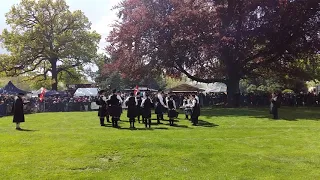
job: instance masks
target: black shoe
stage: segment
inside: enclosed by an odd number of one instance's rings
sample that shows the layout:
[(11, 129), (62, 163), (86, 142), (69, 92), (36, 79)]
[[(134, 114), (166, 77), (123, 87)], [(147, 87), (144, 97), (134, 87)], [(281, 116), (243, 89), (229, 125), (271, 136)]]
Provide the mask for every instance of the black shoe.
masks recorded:
[(105, 124), (101, 124), (101, 126), (105, 126)]

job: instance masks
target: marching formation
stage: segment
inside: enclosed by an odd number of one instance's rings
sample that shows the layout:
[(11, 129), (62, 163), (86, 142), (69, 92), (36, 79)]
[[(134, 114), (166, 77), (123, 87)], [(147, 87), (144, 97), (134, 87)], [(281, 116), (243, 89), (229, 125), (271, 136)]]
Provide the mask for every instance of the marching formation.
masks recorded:
[[(177, 107), (176, 101), (174, 99), (174, 95), (166, 95), (160, 90), (155, 96), (145, 92), (139, 95), (135, 92), (130, 93), (130, 96), (126, 98), (121, 97), (121, 92), (114, 90), (110, 96), (106, 96), (106, 91), (100, 90), (96, 103), (99, 106), (98, 115), (100, 119), (100, 125), (105, 127), (105, 119), (108, 123), (112, 123), (112, 127), (118, 128), (119, 127), (118, 123), (123, 112), (123, 105), (127, 106), (127, 116), (130, 123), (130, 128), (135, 128), (136, 118), (139, 123), (144, 123), (146, 128), (151, 128), (152, 112), (153, 108), (156, 115), (157, 124), (161, 124), (161, 121), (164, 120), (164, 114), (167, 113), (170, 126), (174, 126), (174, 122), (175, 118), (179, 118), (177, 108), (184, 109), (185, 119), (190, 120), (193, 125), (197, 125), (200, 114), (200, 107), (199, 98), (195, 93), (184, 97), (183, 102), (181, 107)], [(19, 93), (12, 107), (13, 121), (16, 125), (16, 130), (21, 130), (20, 123), (25, 122), (24, 113), (24, 108), (23, 93)], [(272, 96), (270, 106), (270, 114), (273, 114), (273, 119), (278, 119), (278, 109), (281, 103), (281, 99), (276, 92)]]
[[(105, 91), (101, 90), (99, 93), (99, 98), (96, 103), (99, 107), (98, 115), (100, 119), (100, 125), (105, 127), (105, 120), (110, 123), (112, 123), (112, 126), (116, 128), (118, 127), (118, 122), (120, 119), (122, 112), (122, 105), (123, 103), (128, 107), (127, 112), (127, 116), (129, 120), (130, 124), (130, 128), (135, 128), (135, 124), (136, 118), (139, 123), (144, 123), (146, 128), (151, 128), (151, 123), (152, 110), (154, 108), (157, 119), (157, 123), (161, 125), (161, 120), (164, 120), (164, 115), (167, 111), (170, 126), (174, 126), (174, 119), (178, 117), (178, 114), (176, 104), (172, 96), (164, 97), (164, 93), (160, 90), (154, 99), (145, 91), (141, 96), (131, 92), (130, 96), (123, 100), (120, 95), (120, 91), (113, 90), (113, 94), (107, 97)], [(190, 115), (193, 125), (197, 125), (200, 114), (200, 110), (199, 99), (196, 95), (190, 95), (189, 97), (185, 97), (183, 108), (185, 109), (186, 119), (189, 119)]]

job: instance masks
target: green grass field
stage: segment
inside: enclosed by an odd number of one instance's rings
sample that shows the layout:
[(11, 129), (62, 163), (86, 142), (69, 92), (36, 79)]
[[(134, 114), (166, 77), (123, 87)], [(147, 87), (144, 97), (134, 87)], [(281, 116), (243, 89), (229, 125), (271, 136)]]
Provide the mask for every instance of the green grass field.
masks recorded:
[(281, 108), (280, 113), (281, 120), (270, 120), (267, 109), (221, 109), (203, 110), (199, 126), (195, 127), (181, 115), (177, 126), (173, 127), (168, 126), (166, 121), (161, 125), (153, 125), (152, 129), (146, 130), (142, 124), (137, 124), (137, 130), (130, 130), (127, 118), (123, 115), (120, 130), (109, 127), (100, 127), (97, 112), (59, 113), (26, 115), (26, 123), (21, 124), (25, 131), (16, 131), (11, 117), (0, 118), (0, 179), (103, 179), (219, 179), (320, 179), (320, 113), (319, 109), (305, 109)]

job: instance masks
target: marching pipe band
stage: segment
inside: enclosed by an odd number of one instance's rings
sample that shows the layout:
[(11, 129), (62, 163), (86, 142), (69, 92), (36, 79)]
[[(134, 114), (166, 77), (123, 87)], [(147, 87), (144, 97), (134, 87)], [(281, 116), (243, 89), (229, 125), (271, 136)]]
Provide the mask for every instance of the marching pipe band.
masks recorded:
[[(170, 126), (174, 126), (174, 119), (178, 117), (178, 113), (176, 105), (172, 95), (165, 96), (164, 91), (159, 91), (154, 100), (152, 100), (149, 93), (145, 92), (141, 94), (130, 93), (130, 96), (123, 100), (120, 92), (114, 89), (111, 95), (107, 97), (106, 95), (106, 91), (103, 90), (99, 91), (99, 99), (95, 102), (99, 106), (98, 115), (100, 119), (100, 125), (105, 127), (105, 118), (108, 123), (112, 123), (112, 127), (119, 128), (118, 122), (120, 119), (122, 112), (122, 105), (124, 104), (127, 108), (127, 117), (129, 120), (130, 128), (135, 128), (135, 121), (137, 117), (139, 123), (144, 123), (146, 128), (151, 128), (151, 122), (152, 110), (154, 108), (157, 119), (157, 124), (162, 124), (160, 120), (164, 120), (164, 115), (166, 112), (168, 113), (169, 123)], [(183, 100), (183, 104), (180, 108), (184, 109), (185, 114), (187, 119), (191, 118), (192, 125), (198, 125), (198, 118), (200, 115), (200, 111), (199, 98), (195, 95), (190, 95)], [(111, 122), (109, 121), (111, 116)]]

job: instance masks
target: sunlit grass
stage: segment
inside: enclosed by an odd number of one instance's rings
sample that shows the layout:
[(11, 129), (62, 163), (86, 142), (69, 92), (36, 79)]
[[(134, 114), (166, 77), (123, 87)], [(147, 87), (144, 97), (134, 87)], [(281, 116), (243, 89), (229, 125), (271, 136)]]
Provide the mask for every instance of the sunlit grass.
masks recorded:
[(194, 126), (181, 115), (176, 127), (169, 127), (167, 120), (161, 125), (152, 124), (152, 129), (145, 129), (143, 125), (136, 123), (137, 130), (130, 130), (125, 113), (120, 124), (121, 129), (116, 129), (109, 127), (100, 127), (97, 112), (61, 113), (35, 114), (26, 116), (26, 123), (22, 123), (22, 128), (29, 131), (16, 131), (11, 117), (0, 118), (0, 179), (320, 179), (320, 125), (318, 121), (320, 116), (320, 109), (297, 109), (281, 108), (280, 113), (281, 120), (275, 121), (271, 119), (267, 109), (210, 109), (203, 110), (199, 126)]

